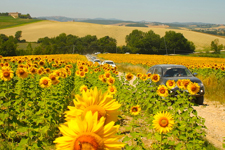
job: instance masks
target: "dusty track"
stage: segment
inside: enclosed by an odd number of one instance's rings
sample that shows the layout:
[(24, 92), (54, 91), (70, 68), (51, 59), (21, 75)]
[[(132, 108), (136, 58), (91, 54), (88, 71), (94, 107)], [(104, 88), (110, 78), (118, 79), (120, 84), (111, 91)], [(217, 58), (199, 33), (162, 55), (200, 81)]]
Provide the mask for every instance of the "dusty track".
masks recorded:
[(200, 116), (203, 118), (205, 118), (205, 126), (207, 127), (206, 132), (206, 139), (216, 147), (222, 149), (223, 138), (225, 137), (225, 106), (218, 104), (218, 103), (206, 100), (205, 99), (204, 105), (200, 106), (194, 106), (194, 109), (196, 109), (198, 113), (198, 116)]

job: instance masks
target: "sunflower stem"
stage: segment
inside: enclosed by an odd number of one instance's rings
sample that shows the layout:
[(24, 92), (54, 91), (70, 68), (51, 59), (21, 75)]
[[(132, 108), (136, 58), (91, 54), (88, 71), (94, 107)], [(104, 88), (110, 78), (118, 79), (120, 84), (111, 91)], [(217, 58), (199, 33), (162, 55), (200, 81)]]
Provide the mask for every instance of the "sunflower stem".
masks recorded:
[(162, 145), (163, 133), (161, 133), (160, 144), (160, 150), (162, 150)]

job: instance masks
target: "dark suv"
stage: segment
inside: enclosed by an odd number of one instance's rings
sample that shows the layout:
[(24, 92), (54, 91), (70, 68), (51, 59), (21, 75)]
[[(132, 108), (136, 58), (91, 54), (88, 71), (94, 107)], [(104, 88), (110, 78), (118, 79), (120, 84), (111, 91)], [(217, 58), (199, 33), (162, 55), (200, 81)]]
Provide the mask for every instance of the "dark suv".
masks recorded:
[[(200, 91), (194, 96), (196, 97), (195, 102), (197, 104), (202, 105), (204, 100), (204, 95), (205, 91), (204, 86), (200, 79), (199, 79), (196, 77), (197, 73), (192, 74), (191, 71), (184, 66), (183, 65), (165, 64), (158, 64), (160, 65), (155, 65), (150, 68), (147, 73), (155, 74), (159, 74), (160, 76), (160, 81), (156, 83), (159, 85), (166, 85), (167, 80), (174, 80), (175, 82), (179, 79), (189, 79), (193, 82), (198, 83), (200, 87)], [(170, 90), (170, 93), (176, 93), (176, 90), (180, 89), (176, 86), (174, 88)]]

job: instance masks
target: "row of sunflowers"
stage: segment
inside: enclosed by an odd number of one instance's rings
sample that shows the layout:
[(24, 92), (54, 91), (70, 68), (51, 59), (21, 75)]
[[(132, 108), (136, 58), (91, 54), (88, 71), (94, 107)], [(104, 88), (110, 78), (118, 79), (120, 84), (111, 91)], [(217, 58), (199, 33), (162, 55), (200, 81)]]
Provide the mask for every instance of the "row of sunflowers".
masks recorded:
[[(195, 104), (190, 100), (194, 98), (188, 94), (190, 93), (194, 95), (199, 89), (198, 85), (187, 80), (180, 80), (176, 83), (171, 80), (164, 86), (156, 87), (156, 82), (158, 82), (160, 77), (156, 74), (136, 74), (137, 78), (133, 81), (134, 75), (131, 73), (120, 75), (116, 68), (112, 68), (108, 65), (101, 66), (85, 60), (84, 56), (76, 55), (65, 55), (53, 56), (49, 56), (38, 56), (3, 58), (1, 59), (0, 84), (2, 90), (0, 94), (0, 119), (1, 140), (2, 146), (14, 149), (80, 149), (92, 149), (96, 150), (107, 149), (202, 149), (204, 144), (204, 119), (198, 116), (196, 111), (191, 107)], [(167, 91), (174, 86), (178, 86), (181, 90), (177, 91), (179, 95), (175, 97)], [(187, 88), (189, 93), (185, 92)]]

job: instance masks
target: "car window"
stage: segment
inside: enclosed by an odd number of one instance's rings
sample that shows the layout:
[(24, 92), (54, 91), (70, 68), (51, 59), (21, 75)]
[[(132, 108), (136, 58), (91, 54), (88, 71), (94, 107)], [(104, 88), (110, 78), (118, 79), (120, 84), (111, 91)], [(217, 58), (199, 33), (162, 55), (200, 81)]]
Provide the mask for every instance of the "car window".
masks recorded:
[(148, 70), (148, 74), (149, 73), (153, 74), (154, 68), (156, 67), (152, 67)]
[(105, 62), (108, 64), (115, 64), (112, 62)]
[(157, 74), (162, 75), (162, 68), (160, 67), (156, 67), (154, 71), (154, 74)]
[(166, 77), (191, 77), (192, 75), (190, 71), (186, 68), (167, 68), (169, 69), (165, 70), (165, 72), (163, 76)]

